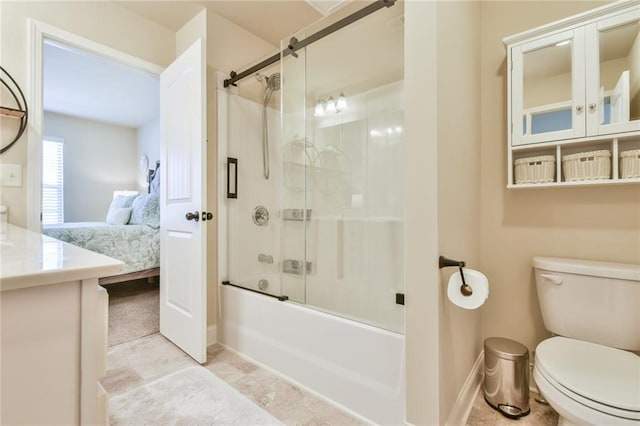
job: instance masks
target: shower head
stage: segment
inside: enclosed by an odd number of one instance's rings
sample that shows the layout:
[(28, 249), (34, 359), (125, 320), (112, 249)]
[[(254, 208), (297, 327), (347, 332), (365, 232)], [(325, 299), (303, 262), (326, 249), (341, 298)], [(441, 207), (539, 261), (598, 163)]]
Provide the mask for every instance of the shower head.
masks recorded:
[(274, 73), (267, 77), (265, 76), (263, 77), (261, 76), (257, 78), (263, 78), (266, 83), (266, 86), (264, 94), (264, 106), (266, 107), (269, 103), (272, 97), (273, 91), (280, 90), (281, 86), (281, 82), (280, 73)]
[(272, 89), (270, 90), (280, 90), (281, 86), (281, 82), (280, 73), (274, 73), (267, 77), (265, 77), (267, 83), (267, 87)]

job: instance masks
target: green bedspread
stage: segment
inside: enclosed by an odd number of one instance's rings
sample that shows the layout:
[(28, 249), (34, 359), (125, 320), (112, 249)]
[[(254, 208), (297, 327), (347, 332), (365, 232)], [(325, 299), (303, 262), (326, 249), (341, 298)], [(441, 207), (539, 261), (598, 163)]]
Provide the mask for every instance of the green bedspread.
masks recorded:
[(111, 225), (104, 222), (83, 222), (79, 223), (67, 223), (45, 228), (43, 234), (104, 255), (123, 261), (126, 265), (126, 273), (159, 267), (160, 263), (160, 239), (159, 230), (146, 225), (136, 225), (132, 224), (122, 225)]

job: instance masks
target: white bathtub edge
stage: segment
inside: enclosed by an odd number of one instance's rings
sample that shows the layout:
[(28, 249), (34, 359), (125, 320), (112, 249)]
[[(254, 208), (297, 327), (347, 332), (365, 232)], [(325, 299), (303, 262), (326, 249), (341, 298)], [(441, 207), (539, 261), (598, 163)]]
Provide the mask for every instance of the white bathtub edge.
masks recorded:
[[(222, 292), (224, 309), (219, 328), (219, 343), (239, 354), (278, 373), (289, 381), (301, 385), (323, 399), (369, 422), (384, 424), (402, 424), (405, 419), (405, 382), (404, 336), (364, 324), (344, 319), (292, 303), (283, 302), (245, 290), (225, 287)], [(343, 347), (345, 351), (333, 351), (337, 347)]]

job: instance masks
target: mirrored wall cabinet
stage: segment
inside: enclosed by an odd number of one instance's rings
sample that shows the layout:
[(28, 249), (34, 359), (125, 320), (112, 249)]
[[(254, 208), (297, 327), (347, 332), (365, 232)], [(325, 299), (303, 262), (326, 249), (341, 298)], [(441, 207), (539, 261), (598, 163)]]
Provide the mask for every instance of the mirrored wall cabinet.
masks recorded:
[(551, 186), (632, 183), (640, 183), (640, 0), (618, 2), (508, 37), (503, 40), (507, 48), (508, 78), (508, 188)]

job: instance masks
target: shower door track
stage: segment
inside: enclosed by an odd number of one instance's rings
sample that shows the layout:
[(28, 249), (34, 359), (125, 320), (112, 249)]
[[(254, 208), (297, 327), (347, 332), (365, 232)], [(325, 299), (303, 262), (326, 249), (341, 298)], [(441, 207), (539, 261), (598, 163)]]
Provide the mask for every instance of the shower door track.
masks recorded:
[(288, 296), (284, 295), (279, 296), (258, 290), (251, 289), (237, 284), (232, 283), (229, 281), (222, 281), (221, 283), (222, 285), (226, 285), (238, 288), (252, 292), (271, 297), (278, 299), (280, 301), (285, 301), (289, 300)]
[(384, 7), (390, 7), (394, 5), (397, 0), (377, 0), (377, 1), (311, 35), (300, 41), (293, 37), (290, 39), (288, 47), (281, 52), (270, 57), (242, 72), (238, 73), (234, 71), (230, 72), (229, 79), (224, 79), (224, 87), (226, 88), (231, 85), (236, 86), (236, 82), (254, 74), (262, 69), (279, 61), (283, 57), (290, 55), (297, 57), (296, 51), (302, 49), (332, 33), (353, 23)]

